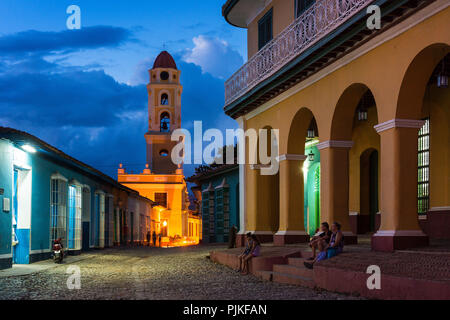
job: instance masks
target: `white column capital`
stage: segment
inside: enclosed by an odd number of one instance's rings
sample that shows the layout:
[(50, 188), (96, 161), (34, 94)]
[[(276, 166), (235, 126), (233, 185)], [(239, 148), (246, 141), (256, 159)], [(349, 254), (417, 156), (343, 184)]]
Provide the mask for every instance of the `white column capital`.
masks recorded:
[(350, 149), (353, 147), (354, 143), (353, 141), (339, 140), (328, 140), (317, 144), (317, 148), (320, 150), (326, 149), (329, 148), (337, 148)]
[(380, 124), (379, 124), (375, 126), (374, 127), (378, 134), (379, 133), (380, 133), (387, 130), (395, 128), (409, 128), (418, 129), (422, 128), (426, 121), (422, 120), (400, 119), (393, 119)]
[(307, 157), (306, 155), (294, 154), (283, 154), (276, 157), (276, 158), (278, 162), (287, 161), (303, 161), (307, 159)]

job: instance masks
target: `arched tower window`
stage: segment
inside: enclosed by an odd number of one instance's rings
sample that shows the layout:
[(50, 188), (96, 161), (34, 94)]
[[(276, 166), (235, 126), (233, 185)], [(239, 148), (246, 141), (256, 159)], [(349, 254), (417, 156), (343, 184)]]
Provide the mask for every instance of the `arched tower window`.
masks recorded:
[(169, 103), (169, 99), (168, 94), (164, 93), (161, 96), (161, 101), (160, 105), (168, 105)]
[(161, 114), (160, 127), (160, 131), (163, 132), (170, 132), (170, 116), (168, 112), (164, 112)]

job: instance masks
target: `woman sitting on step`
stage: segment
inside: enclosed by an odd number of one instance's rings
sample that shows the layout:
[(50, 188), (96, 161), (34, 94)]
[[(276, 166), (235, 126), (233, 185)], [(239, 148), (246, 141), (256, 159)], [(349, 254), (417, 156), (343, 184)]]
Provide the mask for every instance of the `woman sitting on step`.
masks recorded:
[(242, 272), (243, 275), (247, 275), (249, 272), (249, 263), (252, 258), (260, 256), (261, 245), (260, 242), (256, 236), (255, 234), (251, 235), (253, 244), (252, 246), (251, 253), (244, 257), (243, 261), (244, 266)]
[(313, 269), (314, 263), (320, 261), (324, 260), (329, 259), (343, 252), (344, 242), (344, 238), (341, 230), (341, 226), (338, 222), (334, 222), (331, 228), (332, 234), (328, 245), (324, 246), (324, 242), (319, 243), (319, 248), (320, 252), (316, 258), (311, 262), (304, 262), (305, 267), (309, 269)]
[(236, 271), (236, 272), (240, 272), (244, 270), (243, 269), (244, 258), (250, 254), (253, 246), (253, 242), (252, 235), (249, 231), (246, 235), (246, 247), (242, 254), (238, 256), (239, 262), (239, 267)]

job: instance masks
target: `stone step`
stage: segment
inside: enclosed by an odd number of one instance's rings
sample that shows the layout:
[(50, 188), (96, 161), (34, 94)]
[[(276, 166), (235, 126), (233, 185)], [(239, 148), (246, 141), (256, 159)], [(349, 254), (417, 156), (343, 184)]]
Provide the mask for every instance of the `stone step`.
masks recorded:
[(288, 264), (294, 266), (300, 267), (304, 267), (304, 262), (312, 262), (307, 260), (309, 258), (288, 258)]
[(274, 265), (273, 267), (273, 271), (276, 272), (285, 274), (289, 274), (303, 277), (313, 279), (313, 270), (307, 268), (303, 266), (283, 265)]
[(256, 271), (255, 274), (255, 276), (265, 281), (272, 281), (273, 272), (271, 271)]
[(301, 253), (301, 257), (304, 258), (310, 258), (312, 255), (312, 251), (310, 251), (302, 250)]
[(298, 285), (310, 288), (314, 288), (315, 286), (314, 280), (312, 278), (304, 277), (296, 275), (281, 273), (277, 272), (273, 272), (273, 282), (281, 283), (285, 284)]

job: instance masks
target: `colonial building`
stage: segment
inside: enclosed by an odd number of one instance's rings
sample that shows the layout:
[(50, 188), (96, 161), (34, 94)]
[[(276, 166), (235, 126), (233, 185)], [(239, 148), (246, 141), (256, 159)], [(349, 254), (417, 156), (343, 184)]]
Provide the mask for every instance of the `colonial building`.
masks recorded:
[(145, 135), (147, 146), (147, 165), (141, 174), (128, 174), (122, 164), (118, 170), (118, 181), (130, 188), (136, 190), (143, 196), (153, 200), (157, 203), (158, 216), (152, 220), (152, 228), (163, 235), (163, 242), (168, 242), (172, 237), (172, 243), (175, 239), (188, 238), (188, 242), (197, 242), (200, 234), (200, 218), (189, 213), (188, 206), (188, 193), (182, 166), (173, 163), (171, 156), (172, 149), (179, 142), (171, 140), (172, 131), (181, 127), (181, 102), (182, 86), (180, 82), (180, 73), (173, 58), (167, 51), (163, 51), (157, 57), (151, 70), (149, 69), (150, 81), (147, 86), (148, 94), (148, 131)]
[(9, 128), (0, 127), (0, 269), (9, 267), (13, 264), (26, 264), (50, 258), (53, 240), (60, 238), (66, 251), (70, 254), (78, 254), (83, 250), (99, 249), (123, 243), (145, 241), (145, 236), (150, 229), (153, 202), (121, 184), (97, 170), (73, 158), (36, 137), (24, 132)]
[[(372, 0), (274, 0), (270, 1), (228, 0), (223, 7), (223, 16), (231, 24), (248, 30), (248, 61), (225, 84), (225, 112), (238, 121), (242, 129), (278, 129), (279, 169), (277, 175), (261, 176), (262, 163), (240, 165), (241, 205), (241, 233), (250, 231), (260, 235), (261, 239), (280, 245), (305, 241), (320, 221), (339, 221), (342, 225), (347, 243), (356, 242), (356, 233), (373, 232), (372, 247), (376, 250), (391, 250), (427, 245), (430, 237), (447, 237), (450, 224), (450, 91), (448, 87), (450, 40), (450, 3), (446, 0), (394, 1)], [(247, 157), (258, 152), (246, 145)], [(379, 17), (376, 8), (382, 9)]]
[(197, 169), (195, 175), (187, 179), (188, 182), (195, 183), (195, 186), (191, 188), (199, 205), (199, 211), (201, 212), (203, 229), (201, 239), (203, 243), (227, 242), (229, 239), (230, 228), (234, 226), (239, 230), (239, 167), (237, 164), (226, 164), (217, 166), (202, 166)]

